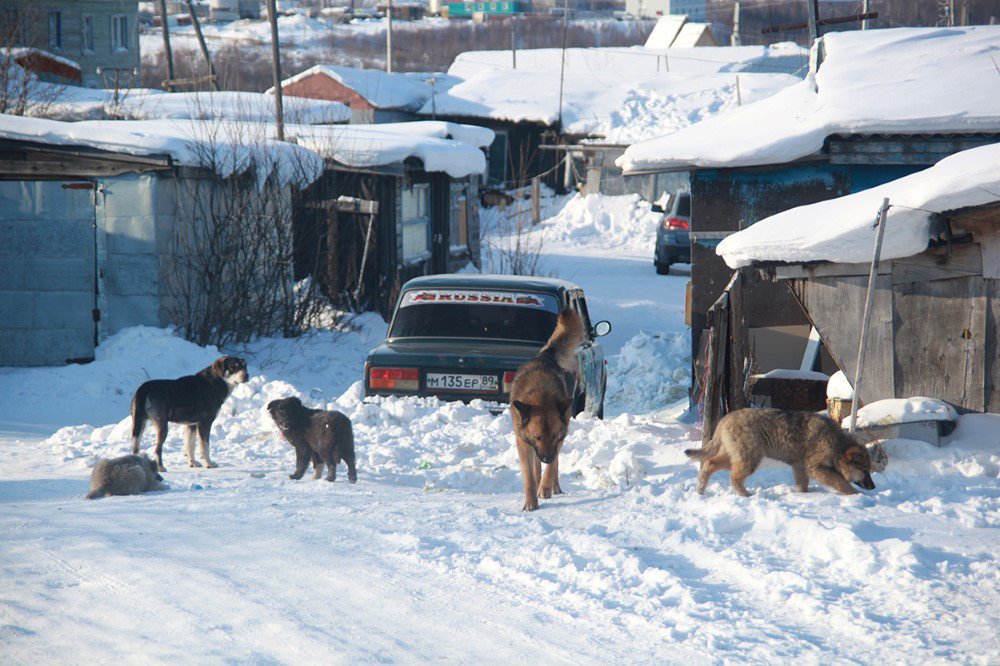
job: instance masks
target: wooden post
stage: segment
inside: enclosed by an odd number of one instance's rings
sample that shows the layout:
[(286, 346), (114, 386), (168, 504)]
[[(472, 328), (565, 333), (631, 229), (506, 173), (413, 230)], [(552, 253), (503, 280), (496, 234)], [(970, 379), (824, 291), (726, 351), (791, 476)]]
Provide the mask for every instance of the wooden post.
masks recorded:
[(808, 22), (808, 27), (810, 38), (810, 43), (814, 43), (820, 35), (819, 26), (819, 17), (818, 0), (807, 0)]
[(867, 334), (874, 297), (874, 292), (884, 233), (889, 202), (889, 198), (884, 198), (877, 220), (877, 230), (870, 271), (866, 302), (864, 311), (853, 385), (853, 393), (851, 411), (852, 420), (850, 430), (853, 434), (857, 429), (857, 410), (861, 388), (862, 372), (862, 366), (867, 343)]
[(187, 0), (187, 3), (193, 26), (195, 30), (202, 54), (206, 62), (208, 70), (208, 75), (216, 91), (221, 91), (220, 85), (216, 77), (209, 52), (200, 26), (200, 22), (196, 14), (193, 4), (193, 0)]
[[(167, 23), (166, 0), (159, 0), (159, 9), (161, 20), (162, 35), (163, 39), (167, 70), (167, 82), (174, 81), (175, 75), (174, 64), (170, 42), (169, 33), (169, 29)], [(170, 92), (174, 92), (174, 87), (172, 83), (167, 83), (167, 87)]]
[(540, 189), (541, 179), (538, 175), (531, 179), (531, 190), (532, 208), (531, 217), (533, 226), (540, 223), (540, 200), (541, 194)]
[(739, 75), (737, 73), (736, 77), (736, 89), (738, 107), (742, 105)]
[(267, 5), (271, 32), (273, 68), (272, 66), (275, 94), (277, 137), (278, 141), (284, 141), (283, 102), (281, 83), (280, 50), (279, 44), (276, 14), (276, 0), (267, 0)]
[[(862, 14), (868, 14), (870, 11), (870, 0), (863, 0), (862, 10)], [(866, 18), (862, 20), (861, 29), (864, 30), (868, 30), (870, 26), (869, 23), (869, 19)]]
[(567, 31), (568, 11), (568, 0), (564, 0), (563, 5), (562, 45), (560, 81), (558, 104), (558, 122), (559, 130), (562, 131), (562, 125), (563, 115), (562, 108), (564, 87)]

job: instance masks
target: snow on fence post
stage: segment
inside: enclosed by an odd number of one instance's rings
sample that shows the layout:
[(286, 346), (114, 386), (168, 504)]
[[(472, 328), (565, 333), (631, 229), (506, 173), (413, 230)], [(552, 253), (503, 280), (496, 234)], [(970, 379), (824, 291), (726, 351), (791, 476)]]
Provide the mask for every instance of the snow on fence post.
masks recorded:
[(854, 433), (857, 429), (857, 411), (862, 379), (862, 365), (867, 343), (867, 335), (874, 296), (874, 291), (883, 240), (887, 213), (889, 206), (889, 198), (884, 198), (876, 223), (877, 230), (870, 271), (865, 308), (863, 318), (858, 350), (853, 387), (854, 389), (852, 399), (850, 432)]

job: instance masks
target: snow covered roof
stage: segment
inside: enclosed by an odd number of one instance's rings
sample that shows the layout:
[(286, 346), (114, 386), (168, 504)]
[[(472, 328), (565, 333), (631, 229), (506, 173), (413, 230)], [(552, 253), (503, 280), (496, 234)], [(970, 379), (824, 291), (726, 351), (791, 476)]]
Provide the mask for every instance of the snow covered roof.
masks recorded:
[(617, 162), (626, 171), (747, 166), (788, 162), (819, 153), (826, 138), (833, 134), (878, 133), (1000, 132), (1000, 99), (997, 95), (998, 74), (991, 54), (1000, 55), (1000, 25), (945, 28), (906, 28), (828, 33), (821, 40), (826, 59), (804, 81), (758, 103), (744, 106), (675, 133), (631, 146)]
[(667, 48), (671, 46), (683, 27), (687, 21), (686, 15), (670, 14), (658, 18), (644, 45), (646, 48)]
[(881, 255), (883, 259), (903, 258), (924, 251), (931, 237), (934, 213), (1000, 201), (1000, 143), (961, 152), (944, 159), (933, 167), (886, 184), (843, 197), (791, 209), (765, 219), (723, 240), (715, 250), (733, 269), (756, 261), (809, 262), (813, 261), (870, 262), (873, 250), (874, 234), (873, 223), (886, 196), (890, 199), (890, 206)]
[(168, 156), (180, 165), (210, 168), (223, 178), (249, 171), (254, 173), (260, 187), (270, 176), (280, 185), (307, 186), (323, 172), (323, 161), (317, 154), (305, 148), (273, 139), (273, 129), (262, 123), (242, 123), (227, 121), (162, 120), (152, 121), (97, 121), (67, 122), (0, 114), (0, 138), (61, 146), (84, 146), (108, 152), (140, 156)]
[[(763, 98), (800, 81), (796, 77), (784, 74), (739, 74), (739, 94), (735, 67), (767, 56), (766, 47), (746, 47), (744, 62), (722, 57), (711, 47), (683, 51), (711, 52), (714, 58), (689, 60), (685, 55), (675, 62), (672, 48), (664, 51), (578, 49), (568, 58), (562, 106), (563, 132), (599, 137), (613, 143), (630, 143), (684, 127), (735, 105)], [(492, 119), (513, 122), (531, 122), (554, 126), (560, 118), (559, 89), (560, 74), (558, 48), (518, 52), (518, 69), (512, 69), (509, 62), (485, 66), (483, 62), (501, 62), (492, 55), (500, 52), (483, 52), (485, 60), (473, 63), (460, 56), (450, 71), (468, 72), (468, 78), (424, 105), (419, 114)], [(659, 52), (660, 72), (655, 66)]]
[(687, 22), (683, 26), (670, 46), (674, 48), (689, 48), (698, 47), (715, 46), (716, 44), (710, 25), (706, 23), (697, 23)]
[(455, 178), (485, 171), (485, 156), (481, 148), (490, 146), (494, 133), (489, 129), (436, 121), (371, 125), (286, 125), (285, 132), (289, 142), (274, 141), (276, 130), (274, 124), (258, 122), (182, 120), (64, 122), (51, 120), (2, 115), (0, 119), (0, 138), (66, 146), (77, 145), (117, 153), (141, 156), (168, 156), (181, 165), (211, 168), (223, 178), (253, 170), (260, 185), (271, 176), (281, 184), (308, 185), (322, 174), (325, 158), (346, 166), (358, 168), (391, 165), (412, 158), (420, 159), (426, 172), (445, 172)]
[(315, 75), (324, 75), (355, 91), (375, 107), (382, 109), (400, 109), (416, 112), (431, 96), (431, 89), (426, 80), (422, 77), (404, 73), (388, 73), (381, 70), (323, 65), (317, 65), (281, 82), (283, 87)]
[(456, 179), (484, 171), (486, 167), (485, 155), (481, 149), (492, 143), (493, 134), (491, 130), (443, 122), (427, 121), (423, 122), (364, 125), (300, 125), (285, 129), (287, 134), (294, 137), (298, 145), (314, 150), (325, 158), (349, 167), (366, 168), (397, 164), (411, 158), (419, 158), (426, 172), (443, 172)]
[[(127, 96), (121, 106), (120, 115), (133, 119), (215, 119), (274, 122), (275, 118), (275, 103), (273, 95), (252, 92), (214, 91), (165, 93), (160, 91), (148, 90)], [(344, 103), (298, 97), (283, 97), (284, 122), (310, 124), (348, 122), (351, 117), (351, 110)]]
[[(566, 76), (610, 77), (605, 81), (617, 81), (621, 78), (631, 79), (638, 75), (677, 74), (705, 74), (723, 72), (742, 72), (752, 65), (757, 72), (782, 73), (804, 76), (808, 60), (808, 51), (793, 43), (785, 42), (766, 46), (676, 48), (648, 48), (644, 46), (622, 47), (566, 48)], [(512, 70), (513, 55), (510, 50), (472, 51), (460, 53), (448, 70), (447, 74), (467, 79), (483, 71)], [(560, 73), (562, 61), (562, 50), (557, 48), (519, 49), (517, 53), (517, 71), (547, 72)], [(772, 63), (776, 67), (764, 69), (765, 63)], [(789, 56), (795, 60), (794, 64), (789, 62)]]

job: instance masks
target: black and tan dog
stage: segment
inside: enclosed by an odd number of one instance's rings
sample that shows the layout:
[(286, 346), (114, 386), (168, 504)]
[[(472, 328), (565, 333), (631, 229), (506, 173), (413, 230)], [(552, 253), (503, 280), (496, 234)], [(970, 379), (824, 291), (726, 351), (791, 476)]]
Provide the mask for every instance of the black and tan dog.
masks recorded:
[(829, 418), (815, 413), (774, 409), (740, 409), (728, 414), (720, 420), (711, 440), (704, 448), (685, 450), (686, 455), (701, 462), (697, 490), (703, 494), (711, 475), (722, 469), (729, 469), (731, 486), (739, 495), (750, 496), (744, 484), (746, 478), (754, 472), (765, 457), (791, 465), (797, 490), (807, 493), (810, 477), (843, 494), (857, 494), (854, 483), (867, 490), (876, 488), (871, 476), (871, 459), (866, 448)]
[[(521, 367), (516, 373), (510, 395), (511, 413), (523, 478), (525, 500), (523, 511), (537, 510), (539, 496), (546, 499), (562, 493), (558, 478), (558, 456), (567, 433), (573, 402), (573, 392), (578, 368), (576, 350), (583, 340), (583, 323), (578, 313), (566, 310), (559, 315), (555, 331), (536, 357)], [(546, 464), (544, 476), (541, 467), (542, 463)]]
[(320, 479), (325, 464), (327, 468), (326, 481), (333, 482), (336, 477), (336, 467), (342, 459), (347, 465), (349, 483), (355, 483), (357, 479), (352, 425), (348, 417), (341, 412), (317, 410), (305, 407), (297, 397), (289, 397), (269, 402), (267, 410), (283, 435), (296, 451), (296, 470), (289, 477), (295, 481), (302, 477), (311, 459), (314, 469), (314, 479)]
[(157, 436), (155, 454), (159, 471), (166, 471), (162, 461), (162, 447), (168, 432), (168, 421), (186, 426), (184, 437), (184, 447), (190, 466), (201, 467), (194, 459), (194, 444), (195, 434), (199, 436), (201, 456), (207, 467), (212, 468), (218, 466), (211, 461), (209, 450), (209, 438), (212, 425), (226, 399), (236, 386), (247, 381), (248, 377), (246, 362), (238, 357), (227, 356), (216, 360), (213, 364), (194, 375), (186, 376), (173, 380), (153, 380), (143, 383), (135, 393), (131, 405), (133, 453), (138, 453), (141, 438), (147, 419), (153, 422)]

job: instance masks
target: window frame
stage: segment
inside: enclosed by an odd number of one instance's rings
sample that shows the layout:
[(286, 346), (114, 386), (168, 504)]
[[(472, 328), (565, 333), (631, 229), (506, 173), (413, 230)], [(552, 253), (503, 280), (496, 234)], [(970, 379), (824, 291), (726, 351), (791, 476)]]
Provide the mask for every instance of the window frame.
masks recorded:
[(81, 52), (84, 54), (91, 54), (95, 52), (94, 43), (94, 23), (92, 15), (81, 15)]
[(62, 10), (48, 10), (48, 39), (49, 49), (55, 51), (63, 51), (62, 18)]
[(117, 53), (129, 51), (128, 24), (128, 14), (113, 14), (111, 17), (111, 53)]
[[(430, 183), (420, 183), (408, 182), (401, 187), (400, 200), (400, 218), (401, 256), (403, 263), (425, 259), (431, 256), (431, 192)], [(424, 210), (420, 211), (419, 202), (416, 216), (407, 218), (406, 203), (406, 196), (416, 196), (418, 192), (424, 194), (418, 199), (422, 201)], [(408, 247), (408, 238), (412, 238), (414, 227), (422, 226), (424, 230), (423, 249), (416, 251)]]

